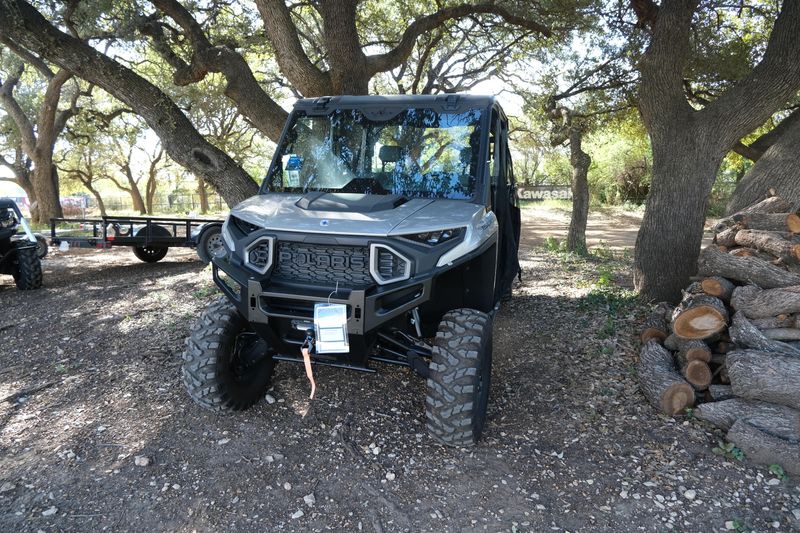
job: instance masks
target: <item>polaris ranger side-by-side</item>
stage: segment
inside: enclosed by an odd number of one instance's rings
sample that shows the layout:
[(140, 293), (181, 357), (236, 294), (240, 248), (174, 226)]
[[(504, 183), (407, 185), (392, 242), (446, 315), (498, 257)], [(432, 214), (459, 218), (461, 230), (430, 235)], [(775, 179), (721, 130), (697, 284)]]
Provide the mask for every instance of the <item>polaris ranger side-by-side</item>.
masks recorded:
[(228, 255), (213, 259), (213, 277), (225, 297), (209, 305), (192, 329), (184, 357), (183, 374), (188, 393), (198, 404), (213, 410), (241, 410), (262, 399), (270, 383), (276, 361), (302, 362), (305, 348), (313, 363), (372, 372), (372, 362), (406, 365), (427, 379), (426, 415), (430, 434), (441, 443), (460, 446), (473, 444), (480, 437), (486, 417), (492, 361), (492, 316), (520, 270), (517, 258), (520, 222), (508, 142), (508, 121), (493, 97), (468, 95), (343, 97), (300, 99), (294, 106), (259, 194), (233, 208), (221, 231)]

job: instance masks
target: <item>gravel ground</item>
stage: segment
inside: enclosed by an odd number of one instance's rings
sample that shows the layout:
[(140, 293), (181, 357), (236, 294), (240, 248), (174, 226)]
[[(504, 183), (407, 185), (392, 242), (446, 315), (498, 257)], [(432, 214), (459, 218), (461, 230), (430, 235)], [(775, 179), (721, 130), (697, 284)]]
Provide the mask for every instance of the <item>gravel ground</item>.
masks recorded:
[(493, 387), (485, 438), (474, 449), (446, 449), (427, 438), (424, 423), (424, 382), (405, 369), (382, 366), (372, 375), (323, 368), (317, 369), (318, 399), (310, 403), (302, 367), (278, 364), (274, 389), (253, 410), (224, 416), (208, 413), (190, 403), (178, 376), (187, 324), (214, 295), (208, 273), (189, 251), (173, 251), (158, 265), (142, 265), (126, 250), (53, 253), (45, 262), (45, 289), (28, 293), (16, 292), (10, 278), (0, 278), (0, 531), (647, 531), (800, 530), (800, 489), (796, 479), (779, 480), (766, 469), (712, 454), (721, 435), (693, 419), (661, 417), (645, 403), (635, 384), (636, 323), (643, 313), (615, 283), (628, 279), (626, 256), (585, 261), (537, 250), (525, 251), (523, 282), (496, 318)]

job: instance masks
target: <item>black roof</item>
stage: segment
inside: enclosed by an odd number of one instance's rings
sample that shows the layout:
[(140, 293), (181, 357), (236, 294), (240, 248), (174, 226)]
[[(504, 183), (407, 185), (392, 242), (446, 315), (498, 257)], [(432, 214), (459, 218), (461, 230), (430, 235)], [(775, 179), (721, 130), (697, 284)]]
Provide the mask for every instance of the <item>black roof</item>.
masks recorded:
[(297, 100), (294, 106), (294, 110), (302, 110), (309, 114), (326, 114), (334, 109), (376, 109), (380, 108), (396, 110), (412, 108), (426, 108), (441, 112), (459, 113), (467, 109), (491, 107), (495, 102), (495, 97), (490, 95), (479, 95), (454, 93), (452, 94), (426, 95), (380, 95), (358, 96), (329, 96), (314, 98), (305, 98)]

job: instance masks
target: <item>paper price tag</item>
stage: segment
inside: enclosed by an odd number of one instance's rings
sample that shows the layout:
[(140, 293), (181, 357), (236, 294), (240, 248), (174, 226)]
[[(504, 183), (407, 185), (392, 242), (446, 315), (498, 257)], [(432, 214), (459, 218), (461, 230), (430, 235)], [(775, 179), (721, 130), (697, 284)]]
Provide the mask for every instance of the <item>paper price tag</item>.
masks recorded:
[(317, 353), (349, 353), (349, 346), (347, 328), (347, 312), (346, 305), (342, 304), (337, 304), (317, 303), (314, 308), (314, 322), (316, 338), (315, 348)]

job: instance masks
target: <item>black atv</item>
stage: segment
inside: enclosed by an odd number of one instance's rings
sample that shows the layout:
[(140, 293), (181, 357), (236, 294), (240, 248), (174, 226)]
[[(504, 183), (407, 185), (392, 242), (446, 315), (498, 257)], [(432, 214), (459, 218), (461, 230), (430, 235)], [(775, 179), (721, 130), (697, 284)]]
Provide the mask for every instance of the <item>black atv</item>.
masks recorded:
[[(40, 259), (40, 244), (37, 238), (31, 231), (20, 210), (14, 201), (6, 198), (0, 198), (0, 274), (13, 276), (19, 290), (32, 290), (39, 289), (42, 285), (42, 271)], [(19, 227), (23, 229), (22, 233), (17, 232)]]

